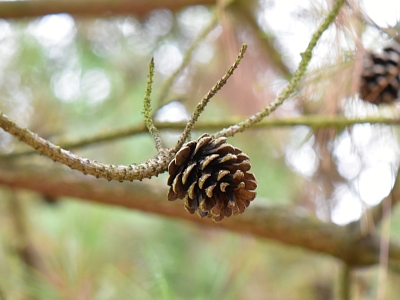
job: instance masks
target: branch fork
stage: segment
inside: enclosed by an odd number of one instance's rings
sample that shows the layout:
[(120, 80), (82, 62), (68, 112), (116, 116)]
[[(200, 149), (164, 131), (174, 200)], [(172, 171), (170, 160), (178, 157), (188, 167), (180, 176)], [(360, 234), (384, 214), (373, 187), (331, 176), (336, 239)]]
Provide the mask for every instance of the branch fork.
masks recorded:
[[(25, 128), (22, 128), (2, 112), (0, 110), (0, 127), (36, 150), (37, 152), (80, 172), (109, 180), (127, 181), (140, 180), (146, 178), (150, 178), (166, 171), (171, 160), (174, 158), (175, 154), (187, 140), (195, 124), (208, 103), (224, 85), (239, 65), (247, 49), (247, 45), (243, 45), (236, 60), (226, 73), (211, 89), (198, 104), (176, 145), (170, 149), (165, 149), (162, 144), (161, 138), (158, 130), (154, 124), (151, 111), (151, 95), (154, 71), (154, 60), (150, 61), (147, 87), (144, 102), (143, 113), (148, 130), (153, 137), (158, 154), (154, 157), (145, 162), (139, 164), (125, 165), (111, 165), (105, 164), (76, 155), (42, 138)], [(302, 55), (302, 59), (290, 82), (284, 90), (278, 95), (277, 99), (261, 111), (245, 120), (213, 134), (212, 137), (217, 138), (223, 136), (227, 137), (232, 136), (238, 132), (242, 132), (247, 128), (259, 122), (267, 116), (284, 102), (293, 92), (304, 75), (309, 62), (312, 56), (312, 51), (322, 34), (334, 20), (345, 0), (338, 0), (331, 11), (327, 16), (313, 36), (306, 50)]]

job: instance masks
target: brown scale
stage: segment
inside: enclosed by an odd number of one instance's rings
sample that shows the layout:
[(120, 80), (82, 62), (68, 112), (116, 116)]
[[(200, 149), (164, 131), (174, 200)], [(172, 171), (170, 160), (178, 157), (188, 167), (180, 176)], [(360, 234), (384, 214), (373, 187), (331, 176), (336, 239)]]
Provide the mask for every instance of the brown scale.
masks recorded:
[(361, 75), (360, 90), (360, 97), (364, 100), (376, 105), (384, 103), (390, 103), (399, 99), (400, 95), (400, 44), (397, 43), (383, 49), (382, 53), (368, 53), (364, 61), (364, 67)]
[(170, 176), (168, 180), (169, 189), (168, 200), (184, 199), (184, 206), (188, 212), (192, 214), (196, 213), (199, 217), (209, 217), (216, 221), (220, 221), (224, 218), (243, 213), (245, 209), (255, 197), (256, 193), (251, 191), (256, 189), (257, 182), (253, 173), (247, 172), (251, 167), (248, 156), (239, 149), (227, 144), (225, 137), (214, 139), (207, 134), (204, 134), (195, 141), (191, 141), (185, 144), (177, 153), (175, 157), (170, 163), (168, 169)]

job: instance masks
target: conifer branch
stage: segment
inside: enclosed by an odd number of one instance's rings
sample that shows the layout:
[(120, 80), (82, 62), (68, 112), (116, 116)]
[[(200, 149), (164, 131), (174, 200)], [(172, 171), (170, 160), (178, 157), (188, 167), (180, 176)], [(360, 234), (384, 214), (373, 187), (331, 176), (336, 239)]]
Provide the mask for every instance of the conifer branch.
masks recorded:
[(151, 111), (151, 97), (152, 87), (154, 72), (154, 59), (152, 58), (149, 64), (149, 69), (147, 85), (146, 91), (144, 99), (144, 104), (142, 113), (144, 117), (146, 126), (147, 126), (149, 132), (152, 136), (155, 142), (155, 145), (158, 152), (160, 152), (163, 148), (161, 138), (158, 130), (154, 124)]
[[(362, 118), (347, 118), (343, 116), (321, 115), (308, 115), (304, 116), (283, 118), (267, 118), (251, 127), (254, 129), (267, 129), (300, 126), (306, 126), (313, 129), (324, 128), (335, 128), (340, 129), (357, 124), (400, 125), (400, 118), (390, 118), (378, 116), (370, 116)], [(74, 139), (61, 138), (51, 142), (67, 150), (90, 146), (96, 144), (115, 140), (148, 132), (145, 124), (141, 123), (136, 125), (122, 128), (118, 128), (106, 131), (102, 131), (89, 137), (85, 137)], [(196, 129), (203, 132), (215, 130), (239, 123), (241, 119), (237, 117), (227, 117), (223, 120), (209, 121), (200, 121), (196, 123)], [(160, 131), (167, 130), (179, 131), (184, 129), (186, 125), (186, 121), (176, 122), (159, 122), (155, 121), (154, 124)], [(31, 149), (22, 151), (16, 151), (9, 154), (0, 155), (0, 159), (13, 158), (38, 153)]]
[(337, 0), (334, 6), (323, 22), (319, 27), (312, 37), (305, 52), (301, 53), (302, 59), (290, 82), (278, 96), (276, 100), (274, 101), (265, 108), (249, 118), (237, 124), (233, 125), (214, 134), (214, 137), (226, 136), (227, 137), (232, 136), (239, 132), (243, 132), (247, 128), (259, 122), (279, 107), (294, 91), (298, 84), (305, 74), (308, 65), (312, 57), (312, 52), (323, 33), (329, 26), (333, 22), (345, 0)]
[(0, 127), (33, 148), (41, 154), (46, 156), (71, 168), (79, 171), (86, 175), (87, 174), (93, 175), (97, 178), (104, 178), (108, 180), (128, 181), (141, 180), (144, 178), (150, 178), (166, 171), (168, 165), (174, 155), (173, 151), (165, 150), (160, 151), (158, 155), (144, 163), (128, 165), (108, 165), (76, 155), (42, 138), (25, 128), (21, 127), (0, 111)]
[(245, 53), (247, 49), (247, 45), (243, 44), (241, 48), (237, 58), (232, 66), (228, 70), (224, 76), (217, 82), (198, 104), (195, 110), (187, 124), (177, 144), (174, 149), (175, 151), (179, 150), (187, 139), (190, 133), (202, 112), (204, 111), (205, 107), (208, 103), (214, 96), (227, 82), (230, 77), (231, 77), (243, 58)]

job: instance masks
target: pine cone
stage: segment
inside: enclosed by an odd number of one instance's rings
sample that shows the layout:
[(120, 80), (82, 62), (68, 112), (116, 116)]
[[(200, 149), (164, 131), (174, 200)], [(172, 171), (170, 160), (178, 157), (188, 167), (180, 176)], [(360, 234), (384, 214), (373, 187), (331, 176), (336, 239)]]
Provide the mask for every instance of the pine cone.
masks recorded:
[(400, 98), (400, 44), (396, 43), (388, 47), (384, 48), (382, 53), (369, 53), (364, 62), (364, 68), (361, 75), (360, 91), (360, 95), (362, 99), (376, 105), (383, 103), (390, 103)]
[(197, 141), (191, 141), (185, 144), (177, 153), (175, 157), (170, 163), (168, 169), (170, 176), (168, 180), (168, 185), (171, 186), (168, 195), (168, 200), (184, 199), (184, 206), (189, 213), (193, 214), (195, 213), (201, 217), (210, 217), (215, 221), (220, 221), (224, 218), (243, 213), (245, 209), (255, 197), (257, 193), (249, 191), (257, 188), (257, 182), (253, 173), (247, 172), (251, 167), (248, 156), (239, 149), (227, 144), (225, 137), (214, 139), (207, 134), (203, 134)]

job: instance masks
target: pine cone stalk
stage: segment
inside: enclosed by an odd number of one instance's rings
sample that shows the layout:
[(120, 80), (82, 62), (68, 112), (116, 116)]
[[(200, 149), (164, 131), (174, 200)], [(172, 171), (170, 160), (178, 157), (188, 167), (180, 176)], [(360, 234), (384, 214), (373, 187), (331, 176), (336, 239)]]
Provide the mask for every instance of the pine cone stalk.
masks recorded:
[(224, 218), (243, 213), (245, 209), (255, 197), (256, 193), (251, 191), (256, 189), (257, 182), (253, 173), (247, 172), (251, 167), (248, 156), (239, 149), (227, 143), (225, 136), (215, 139), (206, 134), (204, 134), (195, 141), (191, 141), (183, 145), (169, 165), (168, 170), (170, 176), (168, 180), (169, 189), (168, 200), (173, 201), (177, 199), (184, 199), (184, 206), (188, 212), (192, 214), (196, 213), (200, 217), (209, 217), (218, 222)]

